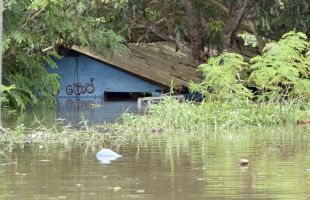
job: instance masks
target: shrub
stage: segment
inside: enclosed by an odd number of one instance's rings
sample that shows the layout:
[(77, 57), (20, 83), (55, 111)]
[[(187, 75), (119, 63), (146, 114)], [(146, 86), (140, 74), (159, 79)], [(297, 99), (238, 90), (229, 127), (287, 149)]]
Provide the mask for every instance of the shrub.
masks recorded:
[[(289, 32), (277, 43), (271, 43), (267, 45), (262, 56), (257, 56), (251, 59), (250, 62), (246, 62), (241, 55), (232, 53), (225, 52), (217, 57), (209, 59), (208, 64), (202, 64), (199, 68), (202, 72), (204, 76), (203, 82), (199, 84), (191, 83), (191, 91), (200, 92), (211, 99), (251, 99), (255, 95), (258, 99), (278, 101), (298, 99), (310, 100), (310, 44), (307, 40), (307, 36), (303, 33)], [(250, 90), (247, 88), (254, 88), (254, 90)]]
[(202, 83), (198, 84), (192, 83), (190, 87), (192, 91), (200, 92), (204, 95), (209, 97), (214, 100), (225, 99), (231, 99), (239, 97), (251, 98), (253, 94), (249, 89), (245, 87), (245, 78), (243, 73), (247, 70), (249, 64), (245, 62), (242, 56), (234, 53), (226, 52), (216, 57), (210, 58), (207, 64), (203, 64), (198, 67), (202, 72), (205, 78)]
[(275, 44), (268, 44), (264, 50), (264, 54), (251, 59), (251, 74), (249, 78), (261, 92), (262, 97), (273, 95), (274, 94), (277, 99), (290, 99), (298, 97), (309, 99), (310, 95), (310, 82), (309, 78), (310, 74), (310, 64), (309, 55), (306, 55), (310, 45), (305, 34), (301, 33), (289, 32), (283, 36), (282, 40)]

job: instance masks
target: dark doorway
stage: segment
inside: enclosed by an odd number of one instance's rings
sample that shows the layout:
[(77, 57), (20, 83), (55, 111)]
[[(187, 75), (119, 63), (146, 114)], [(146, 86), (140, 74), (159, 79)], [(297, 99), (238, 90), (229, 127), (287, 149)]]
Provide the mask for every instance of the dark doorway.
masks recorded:
[(105, 100), (108, 101), (129, 101), (136, 100), (140, 97), (148, 97), (153, 96), (149, 93), (145, 93), (133, 92), (105, 92)]

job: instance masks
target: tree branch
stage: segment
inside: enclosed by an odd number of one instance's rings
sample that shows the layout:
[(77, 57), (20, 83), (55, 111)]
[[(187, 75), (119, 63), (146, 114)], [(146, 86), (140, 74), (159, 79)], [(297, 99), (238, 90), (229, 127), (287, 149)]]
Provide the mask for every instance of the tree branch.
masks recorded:
[(35, 18), (44, 11), (44, 9), (40, 9), (40, 10), (33, 14), (33, 16), (29, 15), (29, 16), (26, 22), (22, 27), (23, 28), (25, 28), (33, 19), (34, 21), (34, 17)]
[(246, 31), (255, 35), (257, 41), (257, 45), (259, 49), (259, 50), (262, 54), (264, 48), (266, 44), (266, 43), (263, 37), (259, 32), (257, 29), (257, 27), (254, 20), (253, 20), (247, 19), (249, 20), (245, 20), (242, 25), (243, 25), (243, 26), (246, 30)]
[(248, 0), (245, 0), (242, 5), (238, 6), (239, 5), (234, 5), (236, 6), (232, 8), (232, 12), (230, 16), (228, 16), (229, 18), (227, 22), (226, 21), (226, 25), (222, 34), (222, 38), (224, 39), (224, 44), (227, 49), (229, 49), (232, 47), (235, 34), (238, 28), (242, 22), (242, 17), (248, 4)]
[(175, 42), (176, 41), (174, 37), (172, 35), (168, 35), (162, 32), (161, 28), (158, 23), (154, 23), (145, 18), (140, 17), (138, 20), (137, 18), (135, 22), (139, 25), (139, 24), (144, 26), (145, 27), (150, 31), (159, 37), (164, 40), (169, 41)]
[(222, 10), (227, 14), (229, 14), (229, 8), (228, 8), (223, 4), (219, 2), (216, 0), (209, 0), (209, 2), (213, 4)]

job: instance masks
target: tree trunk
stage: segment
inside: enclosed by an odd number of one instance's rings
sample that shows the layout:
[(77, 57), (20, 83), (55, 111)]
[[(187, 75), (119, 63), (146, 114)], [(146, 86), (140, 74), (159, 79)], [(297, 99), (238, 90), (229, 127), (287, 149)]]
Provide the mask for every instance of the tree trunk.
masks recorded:
[(3, 37), (2, 38), (3, 30), (3, 0), (0, 0), (0, 133), (5, 131), (4, 130), (2, 127), (2, 111), (1, 113), (2, 107), (1, 103), (2, 91), (2, 55), (3, 49), (2, 51), (3, 47), (2, 43)]
[(240, 25), (242, 22), (245, 9), (248, 3), (248, 0), (246, 0), (242, 3), (244, 4), (239, 5), (236, 3), (234, 3), (234, 5), (230, 7), (229, 11), (228, 20), (222, 34), (222, 37), (224, 44), (225, 49), (230, 50), (233, 46), (236, 38), (236, 34)]
[(266, 43), (263, 37), (259, 34), (257, 30), (256, 30), (255, 34), (254, 32), (257, 41), (257, 45), (261, 54), (263, 53), (263, 50), (266, 45)]
[(202, 60), (202, 53), (204, 52), (203, 33), (200, 11), (198, 0), (185, 0), (186, 18), (187, 18), (188, 28), (188, 35), (190, 42), (191, 55), (197, 60)]
[(266, 42), (263, 37), (259, 32), (256, 25), (254, 20), (249, 19), (243, 22), (243, 29), (244, 27), (246, 31), (250, 33), (254, 34), (257, 42), (257, 45), (261, 54), (263, 53), (263, 50), (266, 45)]
[(172, 17), (168, 15), (171, 13), (171, 10), (169, 2), (166, 0), (162, 0), (161, 3), (162, 7), (161, 8), (161, 15), (164, 16), (165, 16), (166, 22), (167, 34), (172, 35), (174, 35), (175, 34), (173, 30), (174, 26), (174, 20), (170, 18)]

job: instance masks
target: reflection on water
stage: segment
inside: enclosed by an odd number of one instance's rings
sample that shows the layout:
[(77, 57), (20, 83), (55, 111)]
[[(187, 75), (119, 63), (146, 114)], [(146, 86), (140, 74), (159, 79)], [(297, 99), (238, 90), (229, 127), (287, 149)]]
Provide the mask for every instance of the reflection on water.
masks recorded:
[(91, 98), (89, 99), (59, 99), (57, 105), (58, 118), (62, 118), (71, 123), (76, 124), (84, 120), (86, 120), (91, 123), (111, 122), (119, 118), (124, 112), (137, 113), (137, 105), (136, 101), (105, 101), (99, 98)]
[[(121, 159), (112, 161), (110, 165), (102, 165), (96, 158), (96, 153), (99, 149), (92, 151), (87, 151), (82, 147), (73, 147), (69, 149), (51, 149), (47, 150), (38, 146), (27, 147), (23, 150), (16, 150), (11, 154), (0, 158), (0, 199), (127, 199), (182, 199), (186, 200), (193, 199), (310, 199), (310, 155), (308, 149), (310, 145), (309, 133), (300, 131), (281, 133), (270, 133), (266, 131), (265, 134), (257, 133), (243, 137), (216, 135), (192, 139), (180, 134), (163, 138), (157, 136), (152, 140), (144, 142), (143, 145), (131, 144), (118, 148), (112, 147), (112, 150), (122, 155)], [(250, 164), (248, 168), (240, 168), (239, 162), (240, 158), (249, 158)]]
[(39, 108), (31, 111), (20, 113), (12, 119), (4, 119), (4, 127), (15, 127), (19, 125), (23, 124), (27, 126), (37, 126), (38, 124), (42, 124), (50, 127), (51, 123), (55, 123), (61, 119), (67, 124), (78, 125), (81, 121), (85, 121), (89, 124), (96, 124), (106, 122), (113, 122), (118, 120), (124, 112), (133, 113), (138, 113), (137, 105), (137, 101), (105, 101), (99, 98), (90, 98), (86, 99), (58, 99), (55, 109), (45, 109)]

